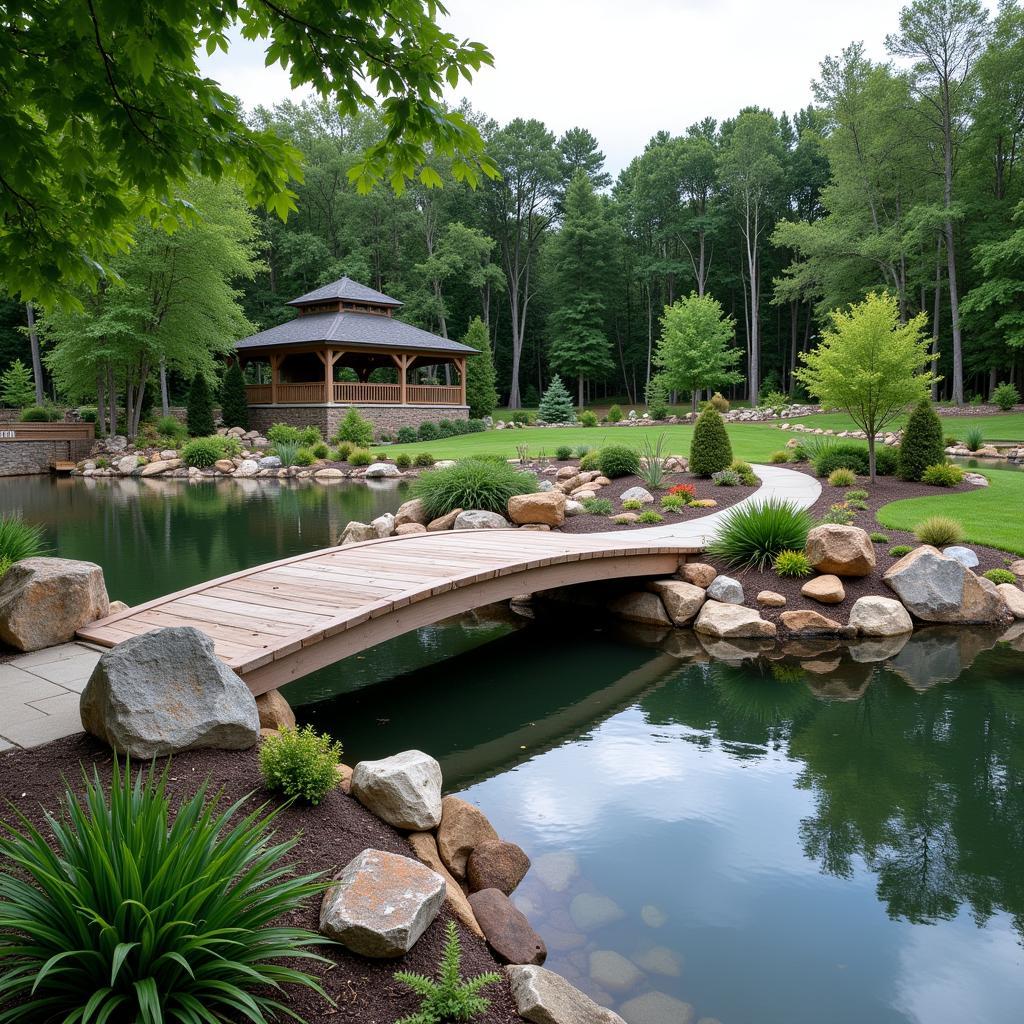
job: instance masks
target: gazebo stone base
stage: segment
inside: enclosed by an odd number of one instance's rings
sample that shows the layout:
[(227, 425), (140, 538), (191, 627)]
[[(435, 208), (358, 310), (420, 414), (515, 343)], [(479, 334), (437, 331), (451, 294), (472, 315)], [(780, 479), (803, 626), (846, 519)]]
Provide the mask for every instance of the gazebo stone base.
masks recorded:
[(285, 423), (296, 427), (317, 426), (326, 439), (331, 438), (350, 408), (356, 408), (361, 416), (375, 425), (377, 436), (383, 433), (394, 434), (402, 427), (417, 427), (422, 423), (443, 420), (465, 420), (469, 418), (469, 407), (462, 405), (390, 405), (386, 404), (328, 405), (249, 405), (249, 427), (264, 433), (275, 423)]

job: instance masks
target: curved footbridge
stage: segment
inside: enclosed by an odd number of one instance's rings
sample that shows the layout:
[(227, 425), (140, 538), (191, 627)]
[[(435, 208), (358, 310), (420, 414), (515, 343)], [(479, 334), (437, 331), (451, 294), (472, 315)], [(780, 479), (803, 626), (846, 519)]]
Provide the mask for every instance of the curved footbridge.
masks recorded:
[[(78, 632), (79, 639), (110, 647), (138, 635), (168, 626), (192, 626), (209, 635), (220, 658), (244, 679), (255, 695), (281, 686), (388, 639), (482, 605), (524, 593), (617, 578), (665, 576), (676, 572), (680, 559), (703, 552), (724, 512), (694, 520), (648, 529), (588, 534), (511, 530), (439, 532), (389, 538), (316, 551), (245, 570), (180, 591), (98, 620)], [(744, 501), (757, 503), (775, 495), (807, 507), (816, 500), (821, 487), (809, 476), (774, 467), (755, 467), (763, 486)]]

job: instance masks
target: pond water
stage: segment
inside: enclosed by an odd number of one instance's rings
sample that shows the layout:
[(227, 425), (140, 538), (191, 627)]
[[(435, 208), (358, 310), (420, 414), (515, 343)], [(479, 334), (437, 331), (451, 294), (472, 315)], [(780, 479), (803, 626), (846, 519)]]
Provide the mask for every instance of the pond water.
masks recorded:
[[(535, 864), (516, 896), (550, 948), (548, 964), (638, 1024), (670, 1024), (703, 1019), (730, 1024), (1001, 1024), (1019, 1019), (1024, 976), (1024, 628), (998, 636), (979, 631), (924, 630), (907, 643), (807, 646), (780, 656), (718, 644), (714, 660), (688, 632), (663, 636), (559, 615), (530, 622), (487, 608), (370, 650), (288, 688), (301, 718), (342, 738), (348, 763), (416, 746), (439, 758), (448, 789), (481, 806), (503, 836), (521, 844)], [(159, 490), (35, 479), (0, 483), (0, 506), (45, 522), (57, 553), (102, 562), (115, 595), (135, 602), (207, 577), (330, 543), (351, 516), (364, 519), (400, 503), (400, 492), (352, 487), (229, 491), (230, 483)], [(644, 995), (661, 992), (662, 1015), (644, 1016)]]

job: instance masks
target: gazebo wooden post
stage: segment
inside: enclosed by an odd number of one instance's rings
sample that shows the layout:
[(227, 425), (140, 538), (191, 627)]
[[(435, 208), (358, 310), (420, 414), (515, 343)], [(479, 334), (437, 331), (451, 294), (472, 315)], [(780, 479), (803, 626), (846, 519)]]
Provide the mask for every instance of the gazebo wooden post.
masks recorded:
[(460, 376), (460, 405), (466, 405), (466, 360), (464, 356), (456, 361)]
[(271, 353), (269, 357), (271, 372), (271, 405), (278, 405), (278, 389), (279, 375), (280, 355), (276, 353)]
[(400, 405), (407, 405), (407, 371), (409, 362), (411, 357), (403, 353), (401, 354), (393, 354), (392, 357), (396, 365), (399, 377), (400, 393)]

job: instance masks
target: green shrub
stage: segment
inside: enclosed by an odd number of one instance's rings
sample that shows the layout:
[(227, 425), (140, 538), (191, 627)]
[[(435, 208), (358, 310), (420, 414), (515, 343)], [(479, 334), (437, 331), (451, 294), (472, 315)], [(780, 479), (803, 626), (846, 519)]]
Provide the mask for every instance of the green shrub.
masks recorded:
[(294, 797), (313, 805), (319, 804), (329, 792), (338, 786), (340, 780), (337, 770), (343, 747), (326, 733), (318, 734), (310, 725), (300, 729), (284, 727), (261, 743), (259, 750), (259, 768), (265, 784), (271, 791), (280, 793), (289, 799)]
[[(570, 423), (576, 420), (575, 411), (571, 398), (560, 377), (556, 374), (552, 379), (541, 398), (538, 410), (538, 418), (547, 423)], [(594, 418), (596, 426), (596, 415)]]
[(728, 467), (739, 476), (741, 483), (747, 486), (756, 486), (759, 482), (750, 464), (744, 461), (735, 458)]
[(900, 446), (882, 446), (876, 448), (875, 456), (876, 458), (876, 474), (882, 476), (893, 476), (897, 474), (899, 464), (900, 450)]
[(869, 507), (867, 503), (861, 500), (852, 499), (848, 499), (845, 503), (849, 508), (859, 511), (866, 511)]
[(155, 427), (158, 435), (170, 439), (179, 444), (188, 436), (188, 431), (185, 425), (173, 416), (162, 416), (156, 422)]
[(275, 423), (269, 429), (266, 435), (269, 441), (273, 443), (285, 443), (298, 445), (302, 443), (302, 436), (299, 429), (288, 424), (282, 423)]
[(851, 469), (845, 467), (841, 467), (832, 471), (829, 475), (828, 482), (831, 486), (844, 488), (853, 486), (856, 481), (856, 476)]
[(35, 388), (33, 371), (19, 359), (15, 359), (0, 375), (0, 402), (8, 406), (19, 408), (30, 405), (35, 401)]
[(411, 467), (413, 463), (412, 457), (407, 453), (402, 452), (397, 454), (394, 459), (395, 464), (400, 470), (405, 470)]
[(202, 469), (211, 466), (220, 459), (229, 457), (228, 452), (230, 448), (227, 437), (211, 436), (194, 438), (187, 442), (181, 450), (181, 457), (184, 463), (188, 466)]
[(730, 410), (730, 402), (719, 392), (715, 392), (712, 396), (709, 402), (710, 406), (722, 415)]
[(909, 553), (913, 548), (908, 545), (896, 545), (889, 549), (889, 555), (896, 558), (899, 558)]
[(21, 422), (49, 422), (51, 418), (49, 410), (41, 406), (30, 406), (23, 409), (20, 416)]
[(640, 469), (640, 455), (635, 449), (622, 445), (610, 445), (600, 450), (598, 461), (598, 466), (603, 474), (610, 479), (614, 479), (638, 474)]
[(437, 422), (438, 433), (441, 438), (446, 438), (452, 436), (455, 432), (453, 421), (446, 419), (442, 419)]
[(793, 463), (802, 463), (810, 461), (811, 455), (809, 447), (806, 443), (800, 442), (790, 450), (789, 461)]
[(466, 429), (466, 433), (484, 432), (488, 429), (485, 420), (477, 418), (471, 418), (464, 422)]
[(740, 475), (730, 468), (727, 468), (711, 474), (711, 479), (714, 484), (720, 486), (737, 486), (741, 483), (741, 479)]
[(348, 457), (348, 464), (354, 467), (365, 467), (371, 465), (374, 461), (374, 457), (372, 453), (366, 449), (356, 448), (351, 451)]
[(582, 504), (586, 512), (591, 515), (606, 516), (612, 513), (613, 507), (611, 501), (604, 498), (593, 497), (583, 499)]
[(241, 368), (237, 360), (232, 360), (223, 380), (221, 390), (221, 417), (226, 427), (239, 427), (249, 430), (248, 400)]
[(458, 462), (453, 466), (424, 473), (413, 483), (412, 494), (423, 501), (427, 515), (432, 519), (442, 516), (457, 508), (486, 510), (504, 516), (508, 515), (508, 502), (511, 497), (536, 491), (537, 481), (534, 474), (517, 470), (511, 465), (471, 458)]
[(347, 461), (354, 447), (350, 442), (341, 442), (335, 450), (335, 458), (339, 461)]
[(651, 377), (647, 389), (647, 411), (652, 420), (665, 420), (669, 414), (666, 387), (659, 377)]
[(856, 500), (863, 501), (869, 499), (869, 491), (862, 489), (852, 489), (847, 492), (847, 500)]
[(791, 452), (788, 450), (782, 449), (784, 450), (778, 450), (770, 454), (770, 463), (775, 464), (782, 464), (791, 461)]
[(820, 522), (823, 524), (828, 524), (849, 525), (855, 518), (855, 513), (846, 502), (831, 505), (829, 510), (822, 516)]
[(446, 943), (435, 981), (421, 974), (404, 971), (395, 972), (394, 978), (421, 998), (421, 1004), (418, 1011), (403, 1018), (398, 1024), (438, 1024), (443, 1021), (471, 1022), (487, 1011), (490, 1004), (488, 999), (479, 994), (483, 989), (500, 981), (501, 976), (496, 972), (487, 972), (464, 981), (461, 976), (461, 952), (457, 928), (454, 921), (448, 920), (446, 927)]
[(616, 423), (621, 421), (623, 417), (621, 408), (618, 404), (614, 404), (609, 408), (606, 419), (610, 423)]
[(833, 443), (821, 445), (811, 458), (817, 477), (828, 477), (835, 469), (842, 468), (849, 469), (857, 475), (865, 476), (869, 474), (868, 451), (866, 446), (853, 443)]
[(959, 544), (964, 540), (964, 533), (962, 524), (958, 521), (949, 517), (941, 516), (930, 516), (917, 525), (914, 529), (914, 534), (921, 543), (941, 548), (946, 546)]
[(942, 424), (929, 399), (923, 399), (910, 415), (902, 436), (897, 470), (900, 478), (909, 481), (920, 481), (926, 468), (944, 461), (944, 452)]
[(424, 422), (417, 427), (417, 438), (421, 441), (427, 441), (438, 440), (440, 437), (440, 431), (436, 424), (431, 422)]
[(600, 469), (600, 450), (586, 451), (580, 458), (579, 467), (580, 471), (590, 471)]
[(976, 425), (972, 425), (967, 428), (965, 432), (964, 443), (965, 447), (971, 452), (975, 452), (984, 446), (984, 433), (981, 427)]
[(585, 410), (580, 414), (579, 421), (582, 427), (589, 428), (597, 427), (599, 422), (595, 413), (591, 410)]
[(193, 437), (205, 437), (213, 434), (215, 427), (213, 416), (212, 400), (206, 378), (202, 373), (196, 373), (192, 380), (187, 401), (187, 426), (189, 435)]
[(565, 445), (561, 445), (555, 448), (555, 458), (559, 461), (565, 461), (570, 460), (573, 456), (573, 450), (571, 446)]
[(709, 553), (722, 559), (733, 567), (755, 567), (761, 570), (773, 562), (780, 552), (787, 550), (800, 550), (804, 548), (812, 521), (809, 512), (790, 503), (773, 497), (760, 504), (741, 504), (724, 513), (722, 525), (708, 548)]
[(656, 511), (652, 509), (647, 509), (639, 514), (638, 522), (645, 524), (658, 524), (664, 522), (664, 517)]
[(23, 559), (43, 555), (45, 550), (43, 529), (40, 525), (25, 523), (19, 514), (0, 515), (0, 560), (6, 562), (8, 567), (12, 564)]
[(98, 418), (98, 408), (95, 406), (79, 406), (77, 410), (78, 415), (83, 422), (95, 423)]
[(317, 982), (282, 959), (325, 960), (308, 949), (325, 941), (314, 932), (272, 924), (324, 890), (318, 875), (292, 876), (285, 865), (299, 838), (283, 839), (272, 832), (277, 814), (247, 813), (244, 798), (221, 810), (219, 797), (208, 797), (208, 782), (178, 805), (167, 791), (172, 764), (132, 775), (115, 757), (108, 795), (95, 766), (80, 798), (69, 785), (64, 791), (62, 815), (49, 815), (42, 831), (22, 816), (0, 836), (0, 960), (4, 963), (3, 990), (7, 1021), (67, 1021), (211, 1024), (236, 1017), (241, 1007), (252, 1024), (280, 1019), (280, 986), (297, 983), (325, 995)]
[(996, 585), (1007, 583), (1016, 586), (1017, 578), (1015, 574), (1006, 569), (1000, 568), (997, 568), (986, 571), (982, 575)]
[(374, 429), (373, 424), (361, 416), (356, 408), (350, 407), (336, 430), (333, 440), (337, 442), (348, 441), (354, 446), (362, 448), (368, 447), (373, 443), (374, 435)]
[(422, 468), (430, 467), (434, 465), (435, 461), (434, 457), (428, 452), (420, 452), (416, 454), (414, 461), (415, 466)]
[(926, 467), (921, 476), (921, 482), (928, 485), (946, 487), (953, 487), (963, 482), (964, 472), (960, 467), (952, 464), (941, 462), (933, 465)]
[(1005, 382), (1000, 384), (992, 391), (991, 400), (1002, 412), (1010, 412), (1016, 404), (1020, 403), (1021, 399), (1020, 392), (1012, 383)]
[(688, 503), (685, 497), (679, 494), (667, 494), (662, 497), (660, 503), (661, 508), (666, 511), (676, 512), (680, 512), (684, 510)]
[(645, 505), (640, 499), (626, 499), (621, 502), (623, 509), (630, 511), (639, 511), (644, 509)]
[(689, 467), (690, 471), (698, 476), (707, 477), (730, 466), (733, 456), (731, 446), (724, 422), (719, 412), (714, 407), (708, 407), (700, 414), (696, 422), (690, 448)]
[(291, 442), (278, 442), (273, 447), (272, 452), (280, 459), (282, 467), (286, 468), (296, 465), (299, 451), (301, 450), (301, 446), (297, 443)]
[(312, 450), (301, 446), (295, 453), (295, 464), (302, 467), (307, 467), (311, 465), (315, 462), (315, 456)]
[(523, 426), (527, 426), (531, 421), (530, 414), (524, 410), (516, 410), (511, 417), (511, 422)]
[(397, 443), (403, 444), (414, 443), (417, 439), (417, 432), (415, 428), (408, 426), (402, 426), (397, 432), (396, 439)]
[(786, 549), (782, 551), (775, 557), (773, 565), (774, 570), (777, 575), (784, 578), (804, 578), (811, 575), (814, 571), (806, 554), (802, 551)]
[(758, 408), (770, 410), (777, 414), (781, 412), (790, 402), (789, 396), (777, 390), (771, 390), (762, 394), (759, 399)]
[(329, 458), (330, 454), (330, 450), (326, 443), (320, 442), (312, 447), (312, 452), (315, 458), (319, 460), (325, 460)]
[(870, 538), (873, 543), (886, 544), (890, 543), (890, 539), (886, 534), (878, 532), (874, 532), (870, 534)]
[(945, 436), (944, 440), (945, 446), (950, 447), (955, 446), (959, 444), (959, 438), (955, 435), (950, 434)]

